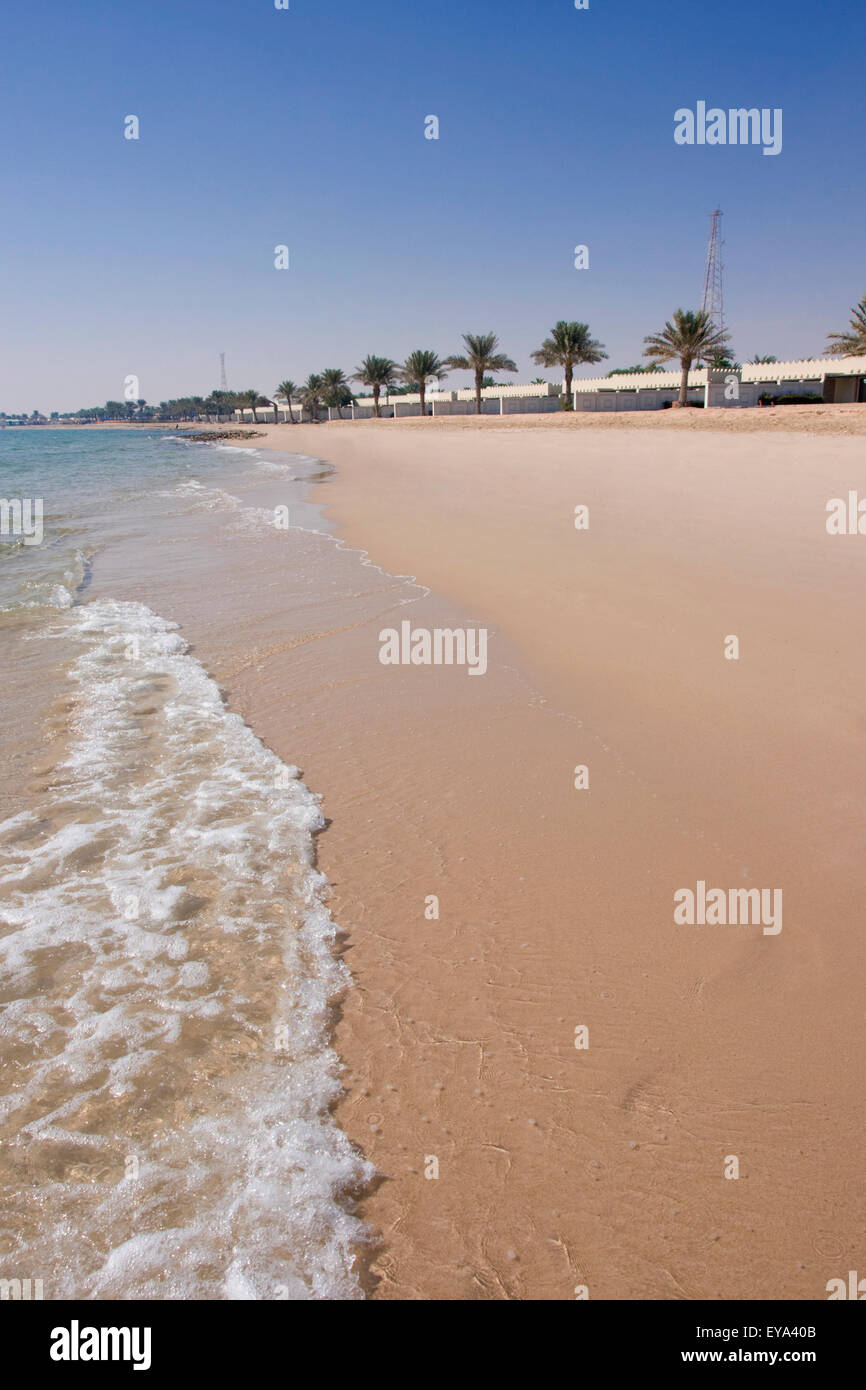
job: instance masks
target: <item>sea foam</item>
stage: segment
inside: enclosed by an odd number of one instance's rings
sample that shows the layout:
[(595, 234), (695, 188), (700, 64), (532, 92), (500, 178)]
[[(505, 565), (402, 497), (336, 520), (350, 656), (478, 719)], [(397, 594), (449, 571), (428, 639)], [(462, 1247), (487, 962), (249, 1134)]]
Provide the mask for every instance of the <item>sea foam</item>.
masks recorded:
[(0, 1225), (44, 1282), (48, 1298), (361, 1298), (354, 1260), (365, 1233), (350, 1204), (373, 1173), (329, 1115), (340, 1092), (338, 1060), (329, 1043), (332, 1005), (350, 980), (333, 950), (337, 930), (325, 904), (325, 881), (314, 865), (314, 834), (324, 825), (317, 799), (224, 703), (215, 682), (190, 654), (176, 627), (139, 603), (102, 600), (70, 610), (62, 626), (81, 646), (70, 672), (71, 738), (33, 808), (0, 825), (2, 998), (0, 1043), (13, 1067), (0, 1101), (4, 1186), (21, 1191)]

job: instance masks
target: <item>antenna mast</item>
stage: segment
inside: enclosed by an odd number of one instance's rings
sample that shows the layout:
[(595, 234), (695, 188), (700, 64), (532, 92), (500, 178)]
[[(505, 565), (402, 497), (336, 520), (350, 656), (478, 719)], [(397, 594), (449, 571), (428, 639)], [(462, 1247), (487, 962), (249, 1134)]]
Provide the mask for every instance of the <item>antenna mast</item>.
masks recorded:
[(710, 229), (703, 294), (702, 309), (708, 314), (713, 325), (720, 330), (724, 329), (723, 270), (721, 224), (722, 210), (718, 208), (710, 214)]

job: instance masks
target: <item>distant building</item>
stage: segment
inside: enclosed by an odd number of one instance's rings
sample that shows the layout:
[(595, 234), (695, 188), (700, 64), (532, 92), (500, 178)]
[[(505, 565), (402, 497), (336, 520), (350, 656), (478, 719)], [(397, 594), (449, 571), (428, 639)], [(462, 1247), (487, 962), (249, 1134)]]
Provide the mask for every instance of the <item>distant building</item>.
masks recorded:
[[(777, 397), (808, 395), (819, 397), (826, 403), (866, 402), (866, 356), (800, 360), (781, 363), (746, 364), (739, 370), (711, 370), (700, 368), (689, 372), (689, 400), (715, 407), (752, 407), (758, 405), (761, 397)], [(678, 398), (682, 372), (676, 371), (574, 380), (574, 409), (583, 410), (614, 410), (659, 409)]]

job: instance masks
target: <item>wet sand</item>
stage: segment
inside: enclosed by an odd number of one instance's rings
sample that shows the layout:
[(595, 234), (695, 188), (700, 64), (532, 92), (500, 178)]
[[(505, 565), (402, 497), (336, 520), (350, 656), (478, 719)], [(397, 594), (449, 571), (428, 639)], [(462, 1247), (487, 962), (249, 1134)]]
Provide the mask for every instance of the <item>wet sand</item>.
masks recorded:
[[(571, 1298), (582, 1284), (593, 1298), (816, 1299), (863, 1256), (858, 1147), (864, 1108), (853, 1064), (863, 1042), (860, 869), (863, 811), (864, 552), (859, 538), (826, 535), (825, 502), (862, 483), (863, 448), (857, 439), (677, 430), (472, 429), (462, 422), (421, 435), (417, 424), (272, 429), (268, 444), (325, 456), (338, 470), (315, 490), (340, 534), (392, 573), (416, 575), (433, 593), (406, 611), (415, 626), (487, 625), (492, 664), (482, 680), (456, 668), (382, 668), (372, 627), (334, 634), (291, 657), (275, 655), (225, 681), (230, 700), (279, 754), (293, 749), (332, 823), (318, 843), (356, 983), (335, 1035), (349, 1087), (338, 1118), (384, 1176), (362, 1210), (381, 1240), (366, 1279), (375, 1298)], [(784, 927), (675, 925), (673, 892), (700, 880), (709, 886), (783, 889)], [(574, 530), (575, 505), (589, 506), (590, 530)], [(576, 765), (589, 767), (589, 790), (574, 789)], [(727, 636), (739, 636), (740, 660), (724, 659)], [(429, 894), (439, 896), (439, 920), (424, 917)], [(574, 1047), (579, 1026), (589, 1027), (589, 1049)]]

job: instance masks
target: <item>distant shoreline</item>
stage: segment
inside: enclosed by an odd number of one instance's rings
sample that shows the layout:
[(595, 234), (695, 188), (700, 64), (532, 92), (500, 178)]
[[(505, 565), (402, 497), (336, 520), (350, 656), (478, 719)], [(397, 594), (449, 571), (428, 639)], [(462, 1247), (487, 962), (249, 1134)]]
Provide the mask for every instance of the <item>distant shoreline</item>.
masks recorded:
[(261, 421), (254, 425), (235, 421), (218, 424), (210, 422), (90, 422), (86, 424), (63, 422), (10, 426), (6, 429), (73, 430), (159, 430), (188, 436), (206, 431), (215, 437), (230, 433), (236, 442), (258, 438), (265, 441), (261, 447), (292, 451), (295, 432), (379, 430), (388, 435), (396, 429), (429, 432), (477, 430), (567, 430), (588, 431), (616, 429), (746, 433), (772, 433), (787, 432), (844, 435), (866, 435), (866, 407), (861, 403), (826, 403), (754, 409), (713, 408), (677, 410), (637, 410), (612, 413), (580, 412), (540, 415), (411, 417), (381, 419), (320, 421), (316, 424)]
[(14, 425), (4, 425), (0, 424), (0, 428), (15, 430), (33, 429), (40, 430), (118, 429), (151, 430), (156, 429), (173, 431), (176, 427), (177, 422), (155, 421), (151, 422), (137, 421), (67, 421), (22, 422)]

